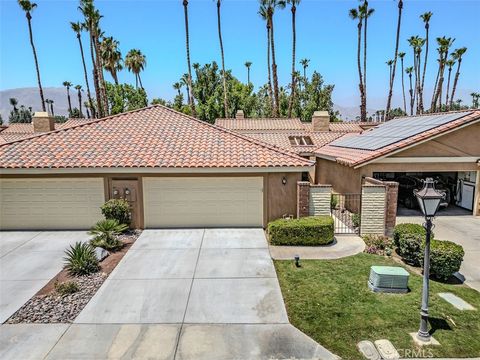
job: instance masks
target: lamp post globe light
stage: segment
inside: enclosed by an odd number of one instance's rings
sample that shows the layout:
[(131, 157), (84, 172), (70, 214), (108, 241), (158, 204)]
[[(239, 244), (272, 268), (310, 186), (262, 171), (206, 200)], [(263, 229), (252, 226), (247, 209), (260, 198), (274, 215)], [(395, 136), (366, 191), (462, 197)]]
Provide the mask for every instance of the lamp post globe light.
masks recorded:
[(430, 342), (430, 335), (428, 329), (428, 308), (429, 286), (430, 262), (430, 245), (432, 225), (432, 219), (435, 215), (445, 194), (440, 192), (435, 189), (435, 181), (431, 178), (426, 178), (424, 182), (424, 187), (419, 191), (414, 190), (414, 193), (417, 199), (421, 210), (425, 218), (424, 226), (426, 230), (426, 238), (424, 254), (423, 281), (421, 315), (420, 327), (416, 337), (421, 341), (426, 342)]

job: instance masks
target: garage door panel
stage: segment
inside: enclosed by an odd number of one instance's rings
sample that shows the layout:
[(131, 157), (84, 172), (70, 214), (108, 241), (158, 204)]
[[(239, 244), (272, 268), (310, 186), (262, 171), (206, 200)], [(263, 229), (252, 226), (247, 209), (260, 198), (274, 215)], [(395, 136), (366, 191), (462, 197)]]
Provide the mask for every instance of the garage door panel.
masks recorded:
[(144, 205), (146, 227), (174, 227), (185, 226), (189, 227), (216, 226), (263, 226), (263, 177), (216, 178), (212, 177), (209, 178), (144, 178)]
[(101, 218), (100, 206), (104, 203), (104, 186), (102, 178), (65, 178), (61, 179), (0, 179), (1, 199), (0, 225), (1, 229), (88, 229)]

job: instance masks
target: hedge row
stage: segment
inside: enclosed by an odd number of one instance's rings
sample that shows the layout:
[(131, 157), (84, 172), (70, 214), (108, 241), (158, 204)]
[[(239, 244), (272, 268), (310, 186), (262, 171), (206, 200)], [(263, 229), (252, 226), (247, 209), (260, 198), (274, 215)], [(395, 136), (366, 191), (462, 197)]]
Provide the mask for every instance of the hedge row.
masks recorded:
[[(456, 272), (459, 271), (464, 255), (464, 251), (462, 246), (450, 241), (442, 240), (433, 240), (433, 232), (430, 249), (430, 273), (439, 279), (446, 280)], [(421, 225), (415, 224), (398, 224), (394, 230), (394, 242), (397, 247), (397, 251), (405, 262), (414, 266), (423, 266), (423, 262), (425, 245), (426, 231)]]
[(315, 217), (305, 217), (297, 219), (280, 219), (273, 221), (268, 224), (268, 234), (270, 242), (273, 245), (310, 246), (325, 245), (331, 243), (334, 239), (334, 222), (332, 216), (317, 216)]

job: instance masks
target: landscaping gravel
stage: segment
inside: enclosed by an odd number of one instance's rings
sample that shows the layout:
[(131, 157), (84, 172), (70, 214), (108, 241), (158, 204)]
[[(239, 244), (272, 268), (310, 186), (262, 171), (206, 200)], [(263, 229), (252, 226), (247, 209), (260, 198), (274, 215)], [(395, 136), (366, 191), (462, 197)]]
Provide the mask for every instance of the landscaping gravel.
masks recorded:
[(72, 294), (64, 295), (60, 295), (54, 291), (50, 294), (46, 295), (38, 295), (33, 297), (14, 314), (6, 323), (10, 324), (23, 323), (71, 323), (85, 306), (100, 287), (107, 277), (106, 273), (99, 272), (85, 276), (72, 278), (72, 281), (75, 281), (79, 287), (79, 291)]

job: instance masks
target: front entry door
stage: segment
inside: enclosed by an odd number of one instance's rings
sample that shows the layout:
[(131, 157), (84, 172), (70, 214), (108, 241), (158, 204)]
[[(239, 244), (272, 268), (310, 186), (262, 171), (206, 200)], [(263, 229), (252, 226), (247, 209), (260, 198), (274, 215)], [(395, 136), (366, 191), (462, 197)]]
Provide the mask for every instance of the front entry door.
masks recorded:
[(111, 190), (110, 197), (116, 199), (124, 199), (129, 202), (132, 216), (132, 220), (130, 226), (132, 228), (138, 228), (140, 223), (139, 218), (140, 213), (139, 208), (138, 180), (125, 180), (112, 180), (111, 185)]

